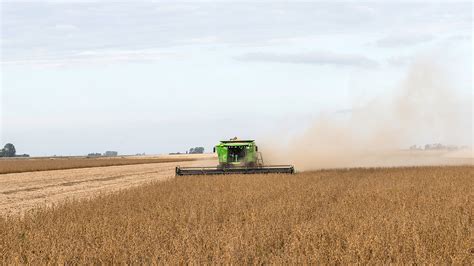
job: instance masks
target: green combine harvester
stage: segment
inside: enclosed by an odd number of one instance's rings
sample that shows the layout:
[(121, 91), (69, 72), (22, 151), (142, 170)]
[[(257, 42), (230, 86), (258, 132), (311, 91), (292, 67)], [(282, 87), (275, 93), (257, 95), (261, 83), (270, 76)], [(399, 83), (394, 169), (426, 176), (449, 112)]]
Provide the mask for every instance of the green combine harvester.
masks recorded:
[(241, 140), (235, 138), (225, 141), (220, 141), (220, 143), (214, 147), (214, 152), (217, 152), (219, 163), (219, 165), (215, 167), (176, 167), (176, 176), (191, 175), (207, 175), (230, 174), (260, 174), (281, 173), (294, 174), (294, 167), (291, 165), (264, 165), (262, 156), (257, 147), (254, 140)]

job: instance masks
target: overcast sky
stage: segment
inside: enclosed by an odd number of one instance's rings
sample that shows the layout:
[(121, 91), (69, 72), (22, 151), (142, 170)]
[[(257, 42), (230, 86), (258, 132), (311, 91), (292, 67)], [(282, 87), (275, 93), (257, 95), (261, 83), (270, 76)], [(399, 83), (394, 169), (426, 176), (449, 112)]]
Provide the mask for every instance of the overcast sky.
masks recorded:
[(116, 150), (123, 154), (147, 153), (154, 154), (185, 150), (192, 146), (204, 146), (209, 150), (217, 140), (237, 136), (244, 138), (263, 138), (269, 134), (288, 135), (302, 129), (321, 113), (340, 114), (350, 112), (356, 99), (361, 102), (368, 101), (395, 88), (405, 76), (411, 64), (419, 58), (430, 58), (445, 69), (454, 89), (472, 99), (472, 2), (443, 3), (409, 2), (355, 4), (339, 2), (296, 3), (208, 2), (168, 3), (95, 1), (81, 2), (23, 2), (1, 1), (1, 144), (13, 142), (19, 152), (35, 155), (69, 155)]

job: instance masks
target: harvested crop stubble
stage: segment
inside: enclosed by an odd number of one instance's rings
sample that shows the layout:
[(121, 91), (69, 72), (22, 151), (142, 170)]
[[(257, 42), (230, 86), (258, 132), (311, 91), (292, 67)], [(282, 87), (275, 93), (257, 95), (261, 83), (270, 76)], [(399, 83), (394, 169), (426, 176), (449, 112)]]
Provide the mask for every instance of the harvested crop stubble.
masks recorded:
[(38, 171), (59, 170), (82, 168), (97, 167), (111, 166), (128, 165), (172, 162), (189, 161), (196, 160), (192, 158), (148, 158), (144, 159), (128, 158), (61, 158), (59, 159), (46, 158), (42, 159), (12, 159), (0, 160), (0, 174), (28, 172)]
[(429, 167), (329, 170), (287, 175), (253, 175), (182, 177), (159, 183), (155, 183), (86, 201), (73, 202), (27, 214), (23, 217), (0, 218), (0, 252), (3, 263), (97, 263), (149, 263), (155, 261), (166, 263), (278, 263), (438, 263), (472, 264), (474, 249), (472, 240), (474, 217), (474, 166), (456, 167)]

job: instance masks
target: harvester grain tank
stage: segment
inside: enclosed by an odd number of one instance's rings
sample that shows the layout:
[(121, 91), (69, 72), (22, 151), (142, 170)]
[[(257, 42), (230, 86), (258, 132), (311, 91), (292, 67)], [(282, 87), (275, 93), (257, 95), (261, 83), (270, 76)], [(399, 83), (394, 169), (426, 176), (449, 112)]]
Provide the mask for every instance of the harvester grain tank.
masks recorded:
[(219, 165), (215, 167), (176, 167), (176, 176), (189, 175), (205, 175), (228, 174), (258, 174), (281, 173), (286, 173), (290, 174), (294, 173), (294, 167), (291, 165), (264, 165), (262, 154), (259, 152), (254, 140), (240, 140), (234, 137), (233, 139), (222, 141), (214, 147), (214, 152), (217, 152)]

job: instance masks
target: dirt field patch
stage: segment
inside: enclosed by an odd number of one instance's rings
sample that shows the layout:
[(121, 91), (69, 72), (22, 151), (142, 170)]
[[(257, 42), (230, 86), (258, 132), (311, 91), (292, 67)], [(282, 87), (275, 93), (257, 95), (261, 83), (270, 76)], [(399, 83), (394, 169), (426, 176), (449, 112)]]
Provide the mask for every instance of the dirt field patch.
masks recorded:
[(174, 177), (175, 166), (179, 164), (183, 166), (192, 166), (196, 164), (215, 165), (215, 161), (211, 160), (202, 160), (198, 161), (188, 161), (176, 162), (139, 164), (119, 166), (99, 167), (62, 170), (33, 172), (6, 174), (0, 175), (0, 215), (16, 215), (35, 208), (61, 202), (67, 199), (81, 199), (93, 197), (98, 195), (144, 184), (148, 182), (164, 180)]

